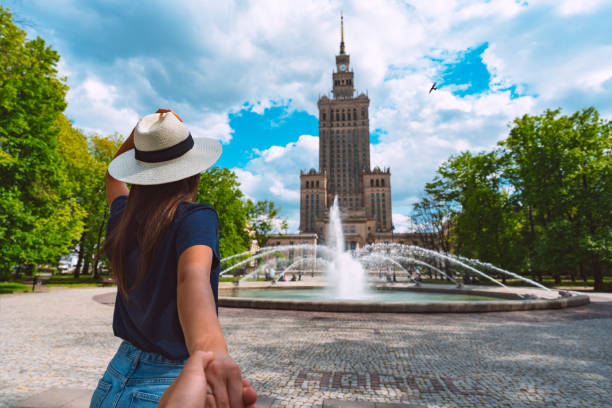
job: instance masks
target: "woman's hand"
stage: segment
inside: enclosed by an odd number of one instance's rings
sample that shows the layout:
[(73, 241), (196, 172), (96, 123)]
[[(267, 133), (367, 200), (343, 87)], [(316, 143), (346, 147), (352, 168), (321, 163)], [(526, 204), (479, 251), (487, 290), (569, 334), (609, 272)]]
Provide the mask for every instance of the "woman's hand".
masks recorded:
[(160, 108), (155, 112), (158, 113), (171, 113), (175, 115), (177, 119), (181, 122), (183, 122), (179, 115), (174, 112), (170, 109), (164, 108)]
[[(166, 391), (159, 402), (158, 407), (165, 408), (204, 408), (213, 408), (222, 406), (217, 403), (214, 392), (211, 387), (207, 382), (205, 370), (213, 358), (213, 352), (195, 351), (190, 357), (179, 375), (172, 384)], [(249, 408), (254, 408), (257, 397), (256, 392), (247, 379), (241, 379), (242, 393), (242, 406)]]
[(203, 408), (211, 405), (205, 404), (207, 393), (207, 381), (205, 373), (205, 369), (213, 358), (213, 353), (209, 352), (195, 351), (187, 361), (180, 374), (166, 391), (159, 402), (158, 407), (167, 408)]
[(206, 407), (227, 408), (242, 408), (250, 401), (243, 401), (243, 389), (244, 385), (241, 376), (239, 367), (226, 352), (215, 353), (213, 360), (206, 366), (206, 377), (211, 393), (207, 394)]

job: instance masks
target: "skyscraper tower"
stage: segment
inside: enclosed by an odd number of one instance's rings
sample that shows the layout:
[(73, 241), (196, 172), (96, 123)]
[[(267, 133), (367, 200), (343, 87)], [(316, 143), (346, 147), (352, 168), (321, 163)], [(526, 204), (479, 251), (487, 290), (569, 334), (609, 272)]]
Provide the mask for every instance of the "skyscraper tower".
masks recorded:
[(336, 66), (332, 74), (333, 86), (331, 95), (322, 97), (318, 100), (319, 116), (319, 171), (312, 169), (301, 174), (301, 190), (300, 231), (321, 234), (325, 233), (329, 208), (333, 202), (333, 198), (337, 195), (344, 217), (343, 222), (347, 227), (347, 240), (352, 232), (355, 236), (355, 240), (349, 242), (362, 245), (377, 233), (392, 233), (390, 181), (390, 170), (370, 169), (369, 116), (369, 98), (364, 92), (355, 97), (354, 73), (350, 64), (350, 55), (345, 52), (343, 16), (341, 16), (340, 34), (341, 38), (339, 54), (335, 58)]

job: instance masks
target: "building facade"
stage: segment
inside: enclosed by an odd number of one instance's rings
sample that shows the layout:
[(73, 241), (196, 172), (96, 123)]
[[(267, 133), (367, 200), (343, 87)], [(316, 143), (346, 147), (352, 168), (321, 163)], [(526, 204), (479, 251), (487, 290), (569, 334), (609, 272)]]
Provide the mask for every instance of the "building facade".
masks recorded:
[(411, 244), (422, 244), (423, 239), (415, 234), (394, 234), (391, 197), (391, 169), (371, 168), (370, 159), (369, 108), (370, 101), (367, 93), (356, 93), (354, 72), (350, 62), (350, 55), (346, 53), (343, 35), (343, 20), (341, 17), (341, 37), (339, 54), (335, 58), (335, 67), (332, 77), (332, 93), (318, 99), (319, 119), (319, 169), (302, 170), (300, 176), (300, 221), (299, 234), (271, 236), (271, 245), (281, 245), (305, 241), (297, 237), (302, 236), (312, 243), (325, 243), (329, 221), (329, 209), (337, 198), (342, 216), (346, 249), (356, 249), (368, 244), (380, 242), (393, 242)]
[(343, 222), (348, 248), (355, 248), (377, 240), (377, 236), (391, 234), (393, 230), (391, 200), (391, 174), (389, 169), (370, 168), (369, 97), (363, 93), (356, 94), (354, 73), (350, 61), (350, 55), (346, 53), (343, 38), (343, 23), (341, 19), (341, 34), (340, 51), (336, 56), (331, 95), (321, 97), (318, 102), (319, 114), (319, 170), (302, 171), (300, 177), (300, 233), (317, 233), (324, 242), (328, 222), (329, 208), (336, 197), (343, 216)]

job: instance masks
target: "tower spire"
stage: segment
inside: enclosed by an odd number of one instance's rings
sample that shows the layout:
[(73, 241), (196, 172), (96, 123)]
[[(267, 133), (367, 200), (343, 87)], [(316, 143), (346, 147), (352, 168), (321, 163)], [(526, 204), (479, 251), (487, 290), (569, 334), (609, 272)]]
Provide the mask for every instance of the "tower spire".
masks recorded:
[(343, 55), (345, 54), (345, 49), (343, 31), (343, 14), (341, 11), (341, 37), (340, 50), (340, 54)]

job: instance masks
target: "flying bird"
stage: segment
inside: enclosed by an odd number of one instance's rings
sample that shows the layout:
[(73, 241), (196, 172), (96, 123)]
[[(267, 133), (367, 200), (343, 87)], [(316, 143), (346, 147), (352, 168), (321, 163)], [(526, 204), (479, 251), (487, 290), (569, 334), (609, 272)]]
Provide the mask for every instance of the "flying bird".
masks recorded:
[(438, 88), (436, 86), (437, 83), (435, 81), (429, 91), (430, 94), (433, 90), (438, 90)]

